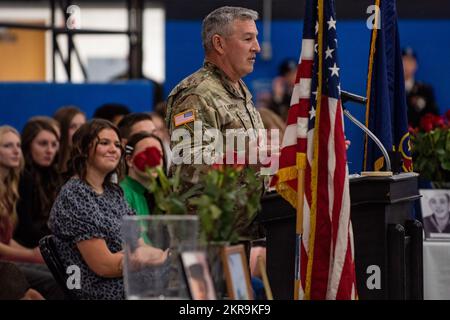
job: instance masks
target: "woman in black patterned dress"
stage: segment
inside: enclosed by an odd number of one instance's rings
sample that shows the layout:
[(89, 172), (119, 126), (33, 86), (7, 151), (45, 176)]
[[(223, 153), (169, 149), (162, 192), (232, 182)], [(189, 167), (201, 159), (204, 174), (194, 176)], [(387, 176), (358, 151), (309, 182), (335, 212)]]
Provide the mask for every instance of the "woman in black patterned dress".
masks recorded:
[[(72, 266), (71, 270), (80, 270), (80, 281), (72, 281), (70, 289), (75, 290), (76, 295), (82, 299), (124, 299), (124, 294), (122, 273), (123, 253), (122, 248), (121, 227), (123, 215), (135, 214), (127, 205), (119, 186), (111, 182), (111, 176), (116, 172), (122, 156), (122, 150), (119, 131), (110, 121), (95, 119), (83, 125), (75, 134), (73, 139), (74, 144), (68, 166), (69, 171), (73, 176), (62, 188), (51, 211), (49, 226), (52, 232), (56, 237), (56, 243), (59, 254), (62, 258), (65, 268)], [(159, 264), (165, 262), (168, 252), (148, 246), (141, 246), (136, 254), (137, 262), (145, 264)]]

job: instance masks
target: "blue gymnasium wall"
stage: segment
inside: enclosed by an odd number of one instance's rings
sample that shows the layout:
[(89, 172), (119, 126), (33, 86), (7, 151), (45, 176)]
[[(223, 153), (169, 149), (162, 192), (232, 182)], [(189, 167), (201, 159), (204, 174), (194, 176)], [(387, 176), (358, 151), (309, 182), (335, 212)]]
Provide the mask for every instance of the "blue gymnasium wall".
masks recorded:
[(152, 107), (153, 95), (153, 83), (143, 80), (137, 80), (135, 81), (127, 81), (110, 84), (69, 84), (33, 83), (0, 83), (0, 125), (6, 124), (11, 125), (21, 131), (27, 120), (31, 117), (37, 115), (43, 115), (52, 116), (55, 111), (60, 107), (64, 105), (76, 105), (85, 112), (88, 118), (91, 118), (96, 108), (105, 103), (120, 103), (128, 106), (131, 111), (150, 111)]
[[(450, 108), (450, 20), (401, 20), (399, 24), (402, 47), (408, 45), (416, 49), (419, 61), (418, 79), (433, 85), (438, 104), (442, 113)], [(201, 45), (201, 21), (191, 21), (169, 20), (166, 24), (166, 80), (165, 87), (166, 95), (182, 79), (200, 67), (203, 60), (203, 51)], [(337, 23), (341, 83), (344, 90), (350, 91), (365, 96), (366, 78), (370, 36), (370, 31), (366, 27), (365, 20), (344, 20)], [(303, 25), (303, 21), (297, 20), (289, 21), (273, 21), (272, 26), (272, 50), (273, 56), (270, 61), (263, 61), (260, 55), (257, 59), (254, 72), (244, 79), (254, 95), (261, 88), (269, 86), (270, 81), (277, 73), (279, 63), (286, 57), (298, 58), (301, 48), (301, 40)], [(346, 119), (346, 136), (353, 141), (348, 153), (349, 169), (351, 173), (361, 171), (362, 165), (363, 143), (363, 136), (358, 128)], [(364, 121), (365, 107), (349, 103), (348, 108), (359, 120)], [(262, 25), (258, 21), (258, 31), (262, 34)]]

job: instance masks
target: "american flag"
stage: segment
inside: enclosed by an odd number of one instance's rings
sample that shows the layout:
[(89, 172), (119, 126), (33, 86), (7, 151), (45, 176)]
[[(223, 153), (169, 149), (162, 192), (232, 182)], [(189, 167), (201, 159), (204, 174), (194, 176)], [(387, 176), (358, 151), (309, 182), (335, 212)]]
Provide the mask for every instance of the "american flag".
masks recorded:
[[(297, 209), (298, 219), (297, 224), (296, 299), (356, 299), (356, 294), (353, 239), (350, 217), (350, 205), (349, 184), (340, 89), (339, 66), (337, 56), (338, 43), (336, 33), (336, 19), (333, 0), (307, 0), (306, 5), (301, 55), (287, 123), (280, 159), (280, 168), (274, 180), (277, 191)], [(298, 185), (304, 176), (303, 193)]]

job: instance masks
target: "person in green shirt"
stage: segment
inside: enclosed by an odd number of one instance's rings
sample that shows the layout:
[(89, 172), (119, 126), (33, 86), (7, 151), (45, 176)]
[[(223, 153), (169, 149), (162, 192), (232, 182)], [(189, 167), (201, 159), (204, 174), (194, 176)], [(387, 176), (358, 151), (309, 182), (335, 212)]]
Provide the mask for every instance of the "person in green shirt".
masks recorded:
[(153, 195), (148, 193), (149, 177), (145, 172), (139, 170), (134, 164), (134, 157), (141, 152), (150, 147), (156, 147), (161, 153), (163, 160), (162, 166), (165, 168), (165, 156), (162, 141), (156, 135), (146, 132), (138, 132), (130, 137), (125, 147), (125, 157), (127, 168), (127, 174), (123, 180), (120, 183), (121, 188), (123, 189), (125, 198), (130, 207), (134, 209), (137, 215), (150, 215), (155, 204)]

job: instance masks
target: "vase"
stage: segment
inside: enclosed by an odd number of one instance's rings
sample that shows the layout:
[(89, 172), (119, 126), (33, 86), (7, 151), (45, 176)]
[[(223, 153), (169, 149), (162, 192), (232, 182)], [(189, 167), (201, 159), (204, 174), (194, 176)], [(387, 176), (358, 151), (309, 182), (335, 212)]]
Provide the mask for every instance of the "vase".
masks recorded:
[(210, 267), (211, 275), (215, 288), (218, 300), (223, 300), (227, 294), (223, 263), (222, 257), (224, 248), (230, 244), (227, 242), (212, 242), (207, 244), (206, 248), (208, 263)]
[[(124, 245), (124, 265), (123, 274), (125, 295), (128, 300), (190, 299), (188, 288), (186, 284), (180, 257), (181, 252), (194, 250), (197, 246), (198, 216), (178, 215), (149, 215), (147, 216), (124, 216), (122, 231), (122, 238)], [(147, 253), (150, 247), (167, 252), (167, 258), (161, 263), (156, 264), (143, 262), (142, 255)]]

